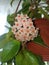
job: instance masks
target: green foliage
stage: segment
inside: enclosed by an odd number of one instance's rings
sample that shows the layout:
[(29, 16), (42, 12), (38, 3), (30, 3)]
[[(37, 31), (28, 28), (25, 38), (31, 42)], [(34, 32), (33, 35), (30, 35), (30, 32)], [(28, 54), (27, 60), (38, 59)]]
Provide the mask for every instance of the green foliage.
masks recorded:
[(6, 36), (7, 34), (8, 33), (4, 34), (1, 36), (0, 37), (0, 49), (4, 47), (5, 45), (9, 40), (9, 38), (8, 40)]
[(42, 59), (43, 59), (41, 56), (37, 55), (37, 57), (39, 61), (40, 64), (41, 62), (41, 65), (45, 65), (45, 64)]
[(47, 12), (44, 12), (46, 11), (41, 8), (39, 8), (40, 13), (44, 15), (44, 19), (45, 18), (49, 20), (49, 16), (48, 16)]
[(15, 0), (11, 0), (10, 4), (12, 7), (12, 5)]
[(42, 45), (44, 45), (44, 43), (40, 35), (38, 35), (33, 41)]
[(38, 8), (34, 9), (31, 13), (30, 11), (29, 17), (34, 18), (41, 18), (41, 13), (38, 13)]
[[(44, 16), (45, 18), (49, 19), (48, 13), (47, 13), (49, 11), (49, 6), (46, 7), (42, 7), (42, 6), (41, 7), (39, 3), (42, 1), (44, 1), (44, 3), (48, 5), (45, 1), (45, 0), (37, 0), (37, 2), (35, 0), (32, 1), (32, 0), (23, 0), (23, 3), (22, 3), (22, 9), (19, 10), (16, 14), (21, 13), (22, 12), (23, 14), (26, 14), (27, 13), (27, 15), (29, 15), (29, 17), (31, 17), (31, 18), (41, 18), (41, 15), (44, 14)], [(14, 24), (14, 20), (15, 20), (15, 13), (12, 14), (7, 16), (7, 21), (10, 25), (13, 25)], [(32, 6), (33, 9), (31, 11), (29, 9), (30, 6)], [(45, 8), (47, 10), (47, 12), (44, 11), (43, 8)], [(14, 0), (11, 1), (11, 6)], [(34, 9), (34, 6), (35, 6), (35, 9)], [(39, 15), (37, 16), (37, 15)], [(42, 4), (42, 3), (41, 3)], [(40, 7), (39, 6), (40, 6)], [(39, 7), (39, 8), (38, 8)], [(40, 13), (39, 12), (40, 12)]]
[[(20, 51), (19, 54), (15, 58), (16, 59), (16, 63), (17, 65), (44, 65), (44, 62), (42, 61), (42, 59), (40, 59), (40, 57), (38, 58), (37, 55), (34, 54), (26, 50)], [(40, 59), (40, 60), (39, 60)], [(40, 62), (41, 61), (41, 62)]]
[(23, 8), (27, 6), (30, 6), (30, 0), (23, 0), (22, 7)]
[(46, 9), (45, 10), (49, 11), (49, 6), (48, 6), (44, 8)]
[(7, 16), (7, 22), (11, 25), (15, 24), (14, 23), (15, 18), (15, 14), (14, 13), (12, 14)]
[(20, 48), (20, 42), (11, 38), (4, 47), (2, 52), (1, 59), (2, 62), (6, 62), (12, 59), (18, 52)]
[(17, 12), (17, 15), (19, 13), (20, 14), (21, 13), (26, 14), (27, 13), (28, 15), (29, 9), (29, 5), (26, 6)]
[(39, 34), (33, 41), (37, 44), (47, 47), (48, 47), (44, 42)]

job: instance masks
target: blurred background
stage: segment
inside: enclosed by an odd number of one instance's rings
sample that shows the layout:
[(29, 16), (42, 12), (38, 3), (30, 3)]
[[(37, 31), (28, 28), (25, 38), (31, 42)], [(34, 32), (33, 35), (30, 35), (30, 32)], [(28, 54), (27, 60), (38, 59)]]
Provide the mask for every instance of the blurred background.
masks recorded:
[[(15, 0), (13, 3), (13, 6), (11, 8), (10, 1), (12, 0), (0, 0), (0, 36), (5, 33), (8, 32), (7, 28), (4, 26), (8, 25), (7, 20), (7, 15), (12, 13), (16, 11), (15, 10), (17, 6), (19, 0)], [(21, 4), (19, 8), (20, 10), (21, 6)], [(16, 1), (16, 2), (15, 3), (15, 1)]]

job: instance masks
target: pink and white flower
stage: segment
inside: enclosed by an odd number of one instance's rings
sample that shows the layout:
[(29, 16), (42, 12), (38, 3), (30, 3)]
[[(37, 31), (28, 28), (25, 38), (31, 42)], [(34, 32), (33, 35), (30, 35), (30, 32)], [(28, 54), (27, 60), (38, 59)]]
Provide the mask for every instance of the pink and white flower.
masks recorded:
[(12, 31), (14, 34), (16, 39), (23, 42), (24, 40), (26, 42), (32, 40), (36, 37), (37, 37), (38, 33), (38, 28), (35, 29), (35, 25), (34, 27), (31, 17), (30, 19), (27, 15), (20, 14), (17, 14), (16, 18), (15, 16), (15, 25), (12, 26)]

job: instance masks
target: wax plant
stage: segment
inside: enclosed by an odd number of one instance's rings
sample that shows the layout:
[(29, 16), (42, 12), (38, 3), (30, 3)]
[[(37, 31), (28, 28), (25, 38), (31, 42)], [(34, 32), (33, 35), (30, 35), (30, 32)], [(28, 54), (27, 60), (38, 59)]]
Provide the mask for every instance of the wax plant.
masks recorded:
[[(1, 36), (0, 37), (0, 49), (2, 49), (2, 51), (0, 53), (0, 62), (1, 60), (2, 64), (7, 63), (7, 65), (12, 65), (13, 62), (14, 64), (15, 65), (45, 65), (45, 64), (41, 56), (40, 55), (36, 55), (35, 53), (30, 52), (27, 48), (27, 44), (32, 41), (36, 43), (36, 44), (43, 45), (41, 46), (49, 48), (48, 43), (47, 45), (48, 41), (46, 41), (47, 37), (46, 36), (46, 40), (44, 37), (42, 33), (40, 32), (46, 31), (46, 32), (48, 36), (47, 27), (49, 28), (49, 1), (47, 0), (20, 0), (17, 7), (16, 6), (16, 11), (13, 13), (8, 15), (7, 18), (7, 22), (9, 23), (10, 27), (7, 25), (6, 26), (9, 31), (7, 32), (9, 33), (6, 33)], [(22, 9), (18, 10), (19, 6), (21, 3), (22, 1)], [(16, 0), (11, 0), (11, 3), (10, 3), (12, 7), (14, 1)], [(45, 30), (43, 30), (43, 23), (45, 27)]]

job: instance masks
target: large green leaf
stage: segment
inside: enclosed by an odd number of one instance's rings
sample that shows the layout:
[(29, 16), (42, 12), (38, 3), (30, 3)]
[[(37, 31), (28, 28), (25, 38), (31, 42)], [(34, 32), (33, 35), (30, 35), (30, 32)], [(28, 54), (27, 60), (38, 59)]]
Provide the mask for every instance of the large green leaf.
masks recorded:
[(7, 41), (7, 43), (4, 47), (2, 52), (1, 59), (2, 62), (6, 62), (13, 58), (18, 52), (20, 48), (20, 42), (16, 40), (12, 39), (10, 39), (8, 43)]
[[(44, 62), (41, 60), (41, 63), (38, 58), (35, 54), (32, 54), (31, 52), (24, 50), (26, 51), (22, 51), (15, 57), (16, 59), (16, 64), (18, 65), (44, 65)], [(43, 63), (43, 64), (42, 64), (42, 63)]]
[(10, 40), (6, 38), (7, 32), (5, 35), (4, 33), (1, 37), (0, 35), (0, 49), (4, 47), (5, 45), (5, 44)]
[[(24, 50), (24, 52), (23, 52), (25, 56), (28, 61), (29, 62), (29, 60), (32, 65), (45, 65), (44, 62), (41, 57), (30, 52), (31, 51)], [(30, 65), (30, 64), (29, 64), (29, 65)]]

